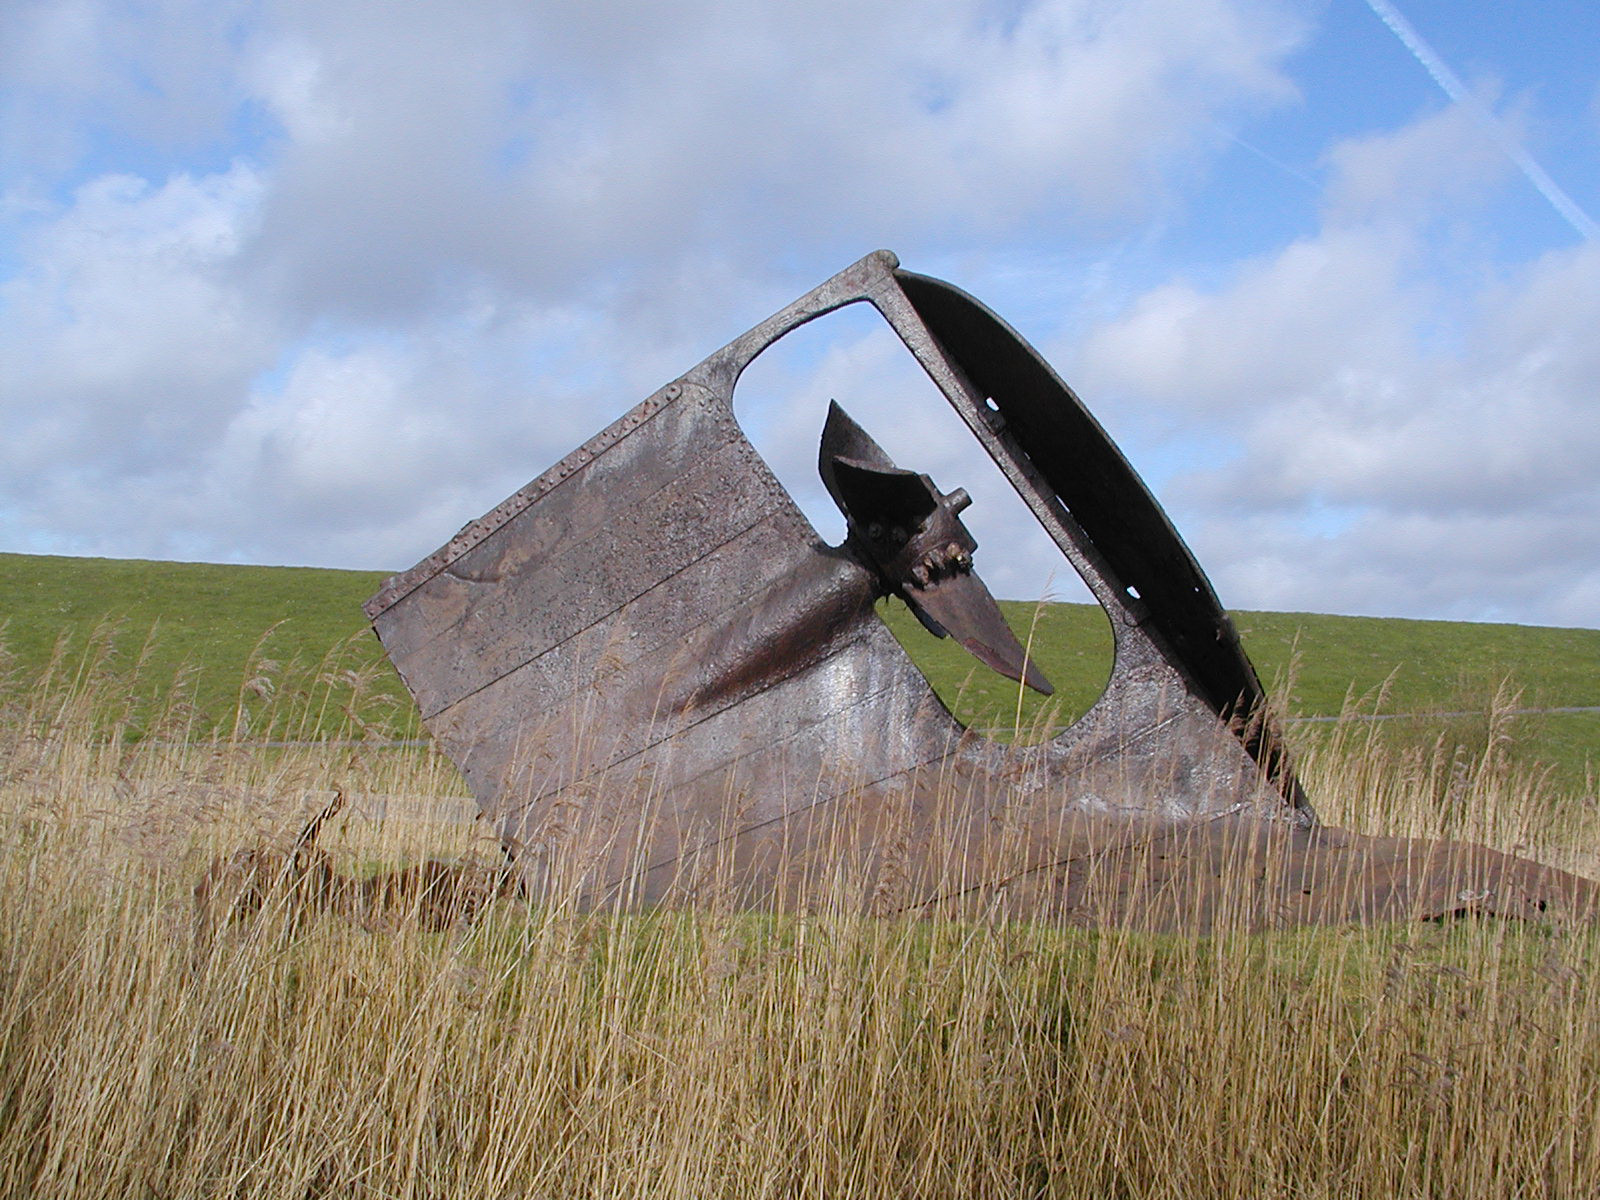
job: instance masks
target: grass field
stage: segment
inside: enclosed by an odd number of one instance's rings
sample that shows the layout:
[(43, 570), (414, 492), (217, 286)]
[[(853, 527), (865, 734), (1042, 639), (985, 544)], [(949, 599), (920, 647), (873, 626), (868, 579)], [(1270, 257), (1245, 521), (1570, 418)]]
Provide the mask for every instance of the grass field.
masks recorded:
[[(192, 888), (217, 856), (284, 847), (337, 788), (354, 799), (320, 838), (332, 867), (352, 879), (427, 856), (493, 858), (478, 826), (429, 817), (460, 812), (461, 780), (425, 743), (391, 744), (408, 720), (358, 615), (374, 575), (5, 558), (0, 565), (11, 660), (0, 676), (0, 1198), (779, 1197), (1547, 1198), (1593, 1196), (1600, 1158), (1600, 930), (1494, 921), (1246, 934), (1227, 927), (1207, 938), (1053, 929), (1018, 923), (868, 919), (847, 902), (849, 879), (805, 912), (743, 914), (712, 895), (697, 909), (579, 913), (557, 894), (534, 906), (502, 900), (481, 923), (432, 933), (404, 909), (363, 921), (290, 890), (207, 944), (196, 939)], [(1583, 703), (1595, 634), (1242, 614), (1264, 675), (1296, 658), (1293, 706), (1338, 713), (1344, 694), (1382, 688), (1416, 708), (1480, 704), (1477, 749), (1448, 736), (1393, 737), (1394, 721), (1300, 724), (1303, 771), (1326, 821), (1371, 831), (1467, 837), (1600, 874), (1600, 806), (1519, 753), (1501, 669), (1521, 671), (1523, 702)], [(1108, 666), (1092, 610), (1045, 609), (1033, 637), (1055, 681), (1085, 702)], [(980, 720), (980, 693), (959, 657), (923, 667)]]
[[(38, 670), (66, 638), (70, 657), (82, 658), (91, 641), (109, 642), (110, 661), (140, 681), (131, 686), (126, 728), (136, 737), (166, 704), (172, 680), (182, 675), (195, 729), (226, 729), (271, 711), (278, 735), (325, 736), (346, 711), (362, 711), (377, 735), (398, 738), (418, 736), (413, 709), (366, 626), (359, 606), (383, 580), (383, 573), (0, 555), (0, 643), (22, 671)], [(1235, 614), (1243, 642), (1263, 679), (1291, 717), (1416, 713), (1416, 718), (1385, 722), (1383, 736), (1397, 746), (1424, 747), (1441, 738), (1477, 753), (1489, 736), (1488, 713), (1499, 714), (1495, 733), (1519, 763), (1548, 765), (1565, 790), (1583, 791), (1600, 761), (1600, 712), (1512, 715), (1512, 710), (1600, 706), (1600, 630), (1246, 612)], [(941, 695), (966, 723), (1003, 732), (1061, 725), (1090, 706), (1110, 673), (1110, 633), (1096, 606), (1006, 602), (1008, 617), (1059, 691), (1050, 702), (1025, 693), (1019, 715), (1016, 687), (979, 667), (958, 645), (928, 637), (901, 603), (889, 600), (880, 610)], [(261, 703), (281, 687), (302, 692), (302, 706)], [(1306, 723), (1296, 735), (1306, 741), (1330, 735), (1328, 728)], [(319, 695), (317, 712), (307, 711), (312, 691)]]
[[(425, 819), (461, 791), (458, 777), (424, 745), (378, 746), (363, 736), (387, 720), (383, 697), (368, 687), (345, 709), (326, 697), (349, 686), (332, 670), (258, 696), (243, 682), (253, 721), (201, 729), (180, 700), (147, 712), (144, 738), (116, 738), (138, 673), (103, 656), (8, 673), (0, 702), (0, 1197), (74, 1200), (591, 1197), (1444, 1198), (1591, 1196), (1600, 1168), (1600, 933), (1595, 928), (1499, 921), (1247, 934), (1228, 928), (1205, 938), (1052, 929), (1022, 923), (865, 918), (848, 900), (848, 878), (804, 912), (739, 913), (711, 894), (696, 909), (579, 913), (557, 894), (534, 906), (504, 900), (478, 925), (431, 933), (403, 909), (363, 923), (290, 889), (209, 944), (196, 939), (191, 891), (207, 865), (245, 848), (287, 848), (307, 815), (340, 788), (356, 800), (321, 837), (334, 868), (353, 878), (426, 855), (485, 855), (476, 826)], [(1547, 782), (1496, 753), (1405, 758), (1354, 725), (1308, 751), (1303, 767), (1328, 820), (1378, 831), (1462, 833), (1590, 872), (1600, 870), (1600, 816), (1593, 803), (1554, 803)], [(266, 747), (257, 731), (313, 725), (325, 742)]]

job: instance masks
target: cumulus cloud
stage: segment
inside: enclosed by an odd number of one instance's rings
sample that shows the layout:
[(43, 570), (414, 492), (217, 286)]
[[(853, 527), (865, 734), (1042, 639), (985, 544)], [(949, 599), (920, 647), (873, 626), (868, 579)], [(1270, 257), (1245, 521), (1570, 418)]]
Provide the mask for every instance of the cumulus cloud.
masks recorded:
[(1332, 147), (1326, 156), (1334, 171), (1326, 199), (1326, 220), (1333, 226), (1394, 223), (1411, 227), (1445, 210), (1456, 213), (1484, 198), (1489, 185), (1506, 176), (1513, 168), (1497, 144), (1485, 136), (1478, 122), (1458, 107), (1451, 107), (1413, 122), (1396, 131), (1347, 140)]
[(1045, 0), (1003, 23), (969, 0), (947, 0), (917, 9), (840, 3), (799, 6), (708, 3), (526, 6), (483, 0), (447, 8), (350, 3), (286, 9), (248, 68), (261, 100), (289, 133), (256, 252), (298, 306), (336, 305), (363, 316), (393, 321), (442, 301), (470, 278), (488, 279), (521, 295), (559, 295), (599, 278), (671, 268), (668, 259), (707, 246), (760, 258), (780, 244), (791, 257), (822, 250), (845, 262), (873, 245), (948, 231), (952, 222), (1004, 231), (1045, 210), (1072, 219), (1147, 211), (1171, 157), (1192, 151), (1216, 113), (1282, 99), (1290, 90), (1277, 65), (1302, 29), (1272, 8), (1209, 0), (1111, 5)]
[[(1272, 0), (1041, 0), (1018, 4), (947, 0), (921, 5), (465, 1), (447, 6), (345, 0), (130, 4), (107, 0), (27, 0), (0, 9), (0, 512), (0, 540), (23, 549), (403, 567), (649, 392), (840, 266), (882, 244), (983, 294), (1036, 254), (1115, 259), (1119, 242), (1158, 243), (1188, 184), (1220, 150), (1216, 129), (1298, 101), (1285, 64), (1312, 32), (1301, 7)], [(1047, 317), (1069, 377), (1149, 470), (1229, 603), (1264, 606), (1600, 623), (1600, 549), (1594, 538), (1600, 434), (1588, 413), (1600, 382), (1600, 249), (1580, 245), (1507, 266), (1480, 220), (1508, 184), (1507, 160), (1457, 106), (1329, 145), (1314, 229), (1200, 277), (1163, 274), (1112, 309)], [(827, 398), (842, 401), (902, 462), (972, 491), (982, 570), (1002, 594), (1037, 595), (1061, 560), (890, 336), (864, 312), (830, 323), (756, 365), (740, 392), (740, 416), (827, 534), (837, 523), (815, 480), (814, 451)]]
[(159, 0), (146, 4), (118, 4), (87, 0), (18, 0), (0, 8), (0, 187), (51, 186), (84, 162), (111, 157), (109, 142), (120, 137), (135, 137), (148, 157), (203, 150), (228, 135), (238, 115), (232, 44), (251, 7), (247, 0), (219, 0), (203, 4), (182, 0)]
[(1405, 260), (1413, 250), (1408, 240), (1366, 228), (1326, 230), (1318, 237), (1297, 241), (1271, 257), (1243, 265), (1226, 289), (1211, 292), (1183, 280), (1162, 285), (1138, 298), (1122, 318), (1093, 330), (1085, 340), (1080, 357), (1087, 385), (1096, 392), (1129, 389), (1170, 409), (1186, 422), (1236, 419), (1259, 407), (1279, 405), (1312, 378), (1325, 381), (1357, 373), (1375, 363), (1393, 363), (1406, 355), (1410, 318), (1425, 301), (1424, 286), (1406, 275)]
[[(1600, 507), (1600, 428), (1592, 414), (1600, 386), (1600, 348), (1591, 334), (1600, 319), (1600, 247), (1588, 243), (1548, 253), (1519, 269), (1495, 274), (1484, 250), (1474, 267), (1494, 282), (1464, 296), (1437, 285), (1434, 219), (1466, 188), (1482, 193), (1504, 173), (1453, 114), (1440, 114), (1394, 132), (1334, 147), (1328, 158), (1334, 169), (1321, 231), (1240, 268), (1226, 285), (1210, 289), (1175, 281), (1139, 297), (1119, 319), (1092, 333), (1081, 348), (1092, 379), (1128, 405), (1165, 410), (1178, 434), (1168, 452), (1177, 469), (1165, 488), (1225, 595), (1264, 607), (1591, 623), (1600, 555), (1592, 514)], [(1228, 450), (1220, 460), (1185, 461), (1180, 439), (1197, 431), (1221, 432)]]
[[(880, 244), (1025, 238), (1037, 220), (1118, 225), (1164, 204), (1166, 174), (1205, 149), (1214, 117), (1281, 102), (1293, 92), (1280, 65), (1307, 28), (1288, 8), (1262, 0), (1050, 1), (997, 8), (976, 0), (941, 0), (933, 6), (567, 3), (468, 0), (447, 6), (339, 0), (129, 5), (109, 0), (24, 0), (0, 14), (0, 258), (0, 405), (8, 430), (0, 537), (27, 548), (396, 567), (418, 556), (636, 400), (837, 267)], [(784, 391), (750, 419), (783, 422), (794, 395)]]
[(246, 234), (261, 188), (255, 172), (240, 166), (209, 178), (177, 176), (158, 186), (128, 175), (100, 176), (80, 188), (61, 217), (33, 228), (19, 246), (25, 265), (0, 286), (0, 396), (4, 396), (8, 435), (0, 449), (14, 481), (50, 471), (52, 464), (115, 476), (192, 464), (225, 423), (227, 411), (274, 355), (274, 322), (227, 281), (227, 266)]

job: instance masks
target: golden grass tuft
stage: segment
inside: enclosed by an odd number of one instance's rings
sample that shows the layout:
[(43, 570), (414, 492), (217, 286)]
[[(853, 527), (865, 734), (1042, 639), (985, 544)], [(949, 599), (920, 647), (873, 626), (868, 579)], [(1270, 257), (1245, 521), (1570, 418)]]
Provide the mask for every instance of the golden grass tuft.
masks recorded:
[[(214, 857), (246, 844), (287, 845), (337, 789), (351, 801), (318, 842), (347, 876), (377, 879), (433, 856), (494, 855), (464, 811), (460, 780), (426, 747), (367, 743), (356, 711), (341, 737), (322, 745), (263, 745), (258, 731), (302, 720), (271, 705), (314, 704), (313, 691), (279, 684), (268, 701), (244, 688), (231, 737), (190, 737), (180, 699), (134, 743), (118, 735), (123, 692), (102, 688), (93, 662), (57, 661), (43, 679), (12, 679), (0, 697), (0, 1196), (7, 1197), (1206, 1197), (1461, 1197), (1593, 1195), (1600, 1170), (1600, 937), (1594, 929), (1493, 922), (1189, 938), (1057, 930), (1023, 924), (865, 918), (841, 903), (801, 914), (745, 914), (712, 902), (697, 910), (582, 914), (560, 904), (493, 906), (477, 924), (373, 923), (267, 905), (195, 965), (189, 939), (191, 891)], [(1327, 819), (1376, 831), (1471, 836), (1594, 874), (1599, 843), (1594, 797), (1559, 797), (1485, 752), (1391, 750), (1355, 720), (1308, 746), (1305, 773)]]

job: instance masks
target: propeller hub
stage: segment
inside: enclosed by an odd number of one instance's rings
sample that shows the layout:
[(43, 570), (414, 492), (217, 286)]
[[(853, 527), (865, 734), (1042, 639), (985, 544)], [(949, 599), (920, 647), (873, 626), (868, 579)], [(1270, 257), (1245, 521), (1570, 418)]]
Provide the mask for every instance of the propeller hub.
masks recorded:
[(819, 470), (825, 485), (848, 522), (845, 548), (875, 575), (880, 593), (900, 595), (929, 631), (940, 637), (953, 636), (984, 664), (1047, 695), (1054, 690), (1008, 628), (994, 599), (972, 568), (976, 541), (957, 515), (973, 502), (964, 487), (942, 494), (927, 475), (898, 468), (883, 449), (834, 402), (824, 429), (819, 456)]

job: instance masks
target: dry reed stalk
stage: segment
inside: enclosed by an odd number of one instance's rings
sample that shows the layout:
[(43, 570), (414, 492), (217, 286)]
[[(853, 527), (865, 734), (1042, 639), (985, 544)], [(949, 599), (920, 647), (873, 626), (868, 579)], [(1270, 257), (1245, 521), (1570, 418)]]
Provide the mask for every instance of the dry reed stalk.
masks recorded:
[[(816, 1197), (1582, 1197), (1600, 1175), (1600, 935), (1595, 930), (1487, 921), (1246, 936), (1227, 926), (1210, 938), (1061, 930), (1011, 922), (865, 918), (851, 830), (812, 866), (832, 883), (810, 907), (751, 914), (726, 889), (728, 862), (705, 863), (697, 905), (678, 910), (581, 912), (559, 902), (491, 909), (470, 931), (441, 936), (414, 919), (379, 937), (333, 912), (302, 913), (297, 938), (270, 937), (285, 914), (265, 905), (260, 931), (194, 974), (184, 934), (188, 883), (216, 850), (257, 829), (295, 829), (288, 811), (251, 808), (258, 797), (347, 787), (353, 812), (315, 839), (334, 858), (393, 864), (436, 850), (463, 828), (359, 820), (359, 794), (459, 795), (459, 782), (424, 751), (268, 750), (237, 741), (109, 750), (100, 738), (112, 700), (64, 665), (46, 690), (0, 696), (0, 1178), (0, 1198), (673, 1196)], [(1393, 833), (1471, 825), (1581, 858), (1595, 829), (1489, 755), (1470, 760), (1451, 815), (1436, 812), (1453, 756), (1401, 766), (1383, 744), (1351, 745), (1343, 761), (1321, 746), (1307, 756), (1319, 800)], [(202, 780), (218, 806), (183, 857), (157, 858), (118, 835), (131, 818), (115, 806), (159, 803), (164, 772), (175, 796)]]

